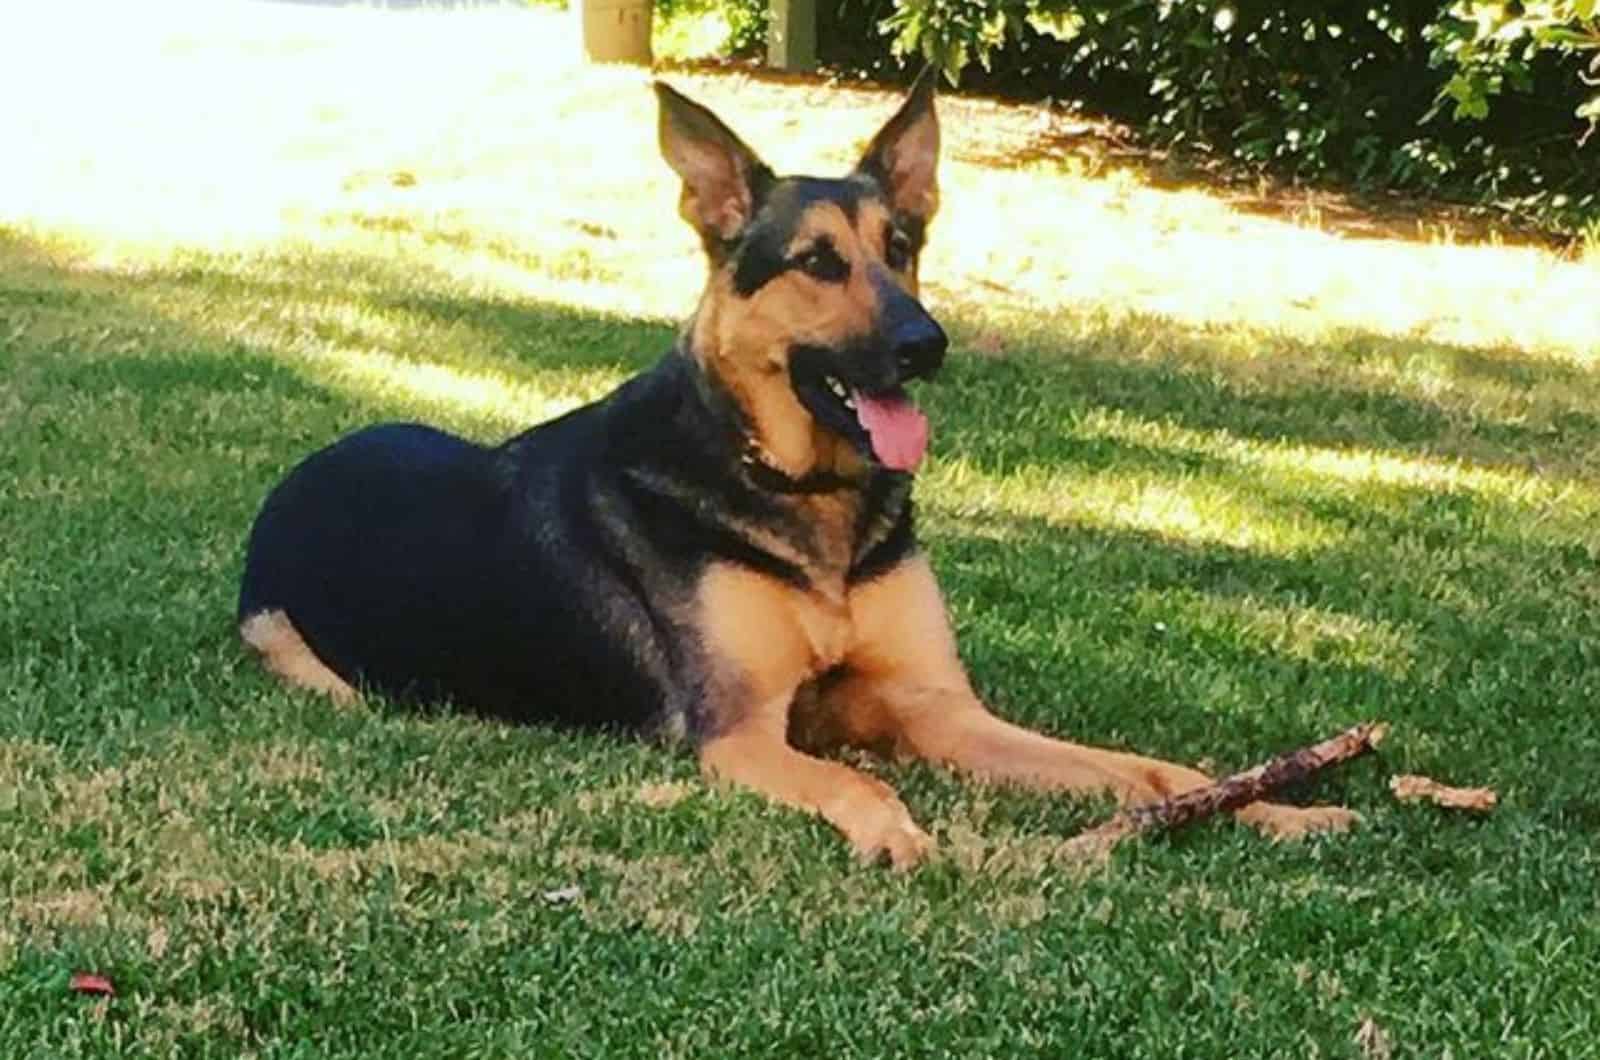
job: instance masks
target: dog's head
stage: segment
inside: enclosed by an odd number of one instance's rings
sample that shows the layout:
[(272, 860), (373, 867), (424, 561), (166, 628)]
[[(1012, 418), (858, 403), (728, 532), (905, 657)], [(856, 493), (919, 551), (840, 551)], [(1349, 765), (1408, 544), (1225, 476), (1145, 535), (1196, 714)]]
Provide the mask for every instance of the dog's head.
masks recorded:
[(936, 168), (939, 134), (933, 101), (935, 77), (930, 70), (920, 78), (899, 110), (875, 136), (855, 169), (844, 178), (778, 177), (711, 111), (659, 83), (661, 147), (666, 160), (684, 181), (679, 210), (700, 235), (712, 268), (708, 285), (689, 332), (690, 351), (735, 399), (764, 461), (795, 478), (817, 471), (852, 472), (874, 464), (903, 472), (914, 469), (927, 449), (928, 421), (904, 391), (907, 381), (931, 376), (942, 364), (947, 337), (917, 299), (917, 265), (927, 228), (938, 203)]

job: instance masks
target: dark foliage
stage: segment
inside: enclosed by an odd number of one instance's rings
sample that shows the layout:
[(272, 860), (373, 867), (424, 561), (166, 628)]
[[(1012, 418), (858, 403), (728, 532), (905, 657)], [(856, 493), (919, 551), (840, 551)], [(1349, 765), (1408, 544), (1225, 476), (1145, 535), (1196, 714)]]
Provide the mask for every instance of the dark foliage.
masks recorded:
[(1338, 180), (1368, 188), (1400, 189), (1466, 199), (1532, 216), (1556, 227), (1572, 227), (1600, 213), (1600, 167), (1585, 133), (1600, 113), (1600, 100), (1582, 67), (1600, 43), (1592, 0), (1535, 4), (1391, 0), (1359, 5), (1303, 0), (1134, 0), (825, 0), (820, 27), (825, 60), (848, 69), (882, 74), (910, 60), (939, 63), (952, 80), (1018, 98), (1079, 98), (1098, 110), (1141, 126), (1155, 143), (1227, 158), (1297, 178)]

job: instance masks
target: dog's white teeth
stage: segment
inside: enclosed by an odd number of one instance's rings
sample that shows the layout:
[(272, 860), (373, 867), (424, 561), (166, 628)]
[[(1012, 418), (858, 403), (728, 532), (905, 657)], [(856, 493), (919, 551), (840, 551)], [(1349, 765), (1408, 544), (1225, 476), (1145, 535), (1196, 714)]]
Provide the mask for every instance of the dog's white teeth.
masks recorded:
[(850, 391), (840, 379), (830, 375), (826, 375), (824, 380), (830, 390), (844, 405), (847, 409), (856, 410), (856, 404)]

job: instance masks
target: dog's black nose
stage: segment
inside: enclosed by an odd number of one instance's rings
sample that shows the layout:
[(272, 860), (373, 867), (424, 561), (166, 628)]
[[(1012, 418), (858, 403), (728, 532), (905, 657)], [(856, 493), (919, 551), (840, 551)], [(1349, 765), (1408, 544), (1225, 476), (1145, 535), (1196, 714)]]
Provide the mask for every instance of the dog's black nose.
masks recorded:
[(931, 377), (942, 364), (947, 346), (947, 338), (941, 327), (919, 306), (919, 318), (907, 321), (890, 335), (890, 345), (902, 378)]
[(913, 296), (895, 286), (884, 298), (881, 310), (881, 332), (901, 379), (932, 376), (942, 364), (947, 345), (947, 338), (941, 327)]

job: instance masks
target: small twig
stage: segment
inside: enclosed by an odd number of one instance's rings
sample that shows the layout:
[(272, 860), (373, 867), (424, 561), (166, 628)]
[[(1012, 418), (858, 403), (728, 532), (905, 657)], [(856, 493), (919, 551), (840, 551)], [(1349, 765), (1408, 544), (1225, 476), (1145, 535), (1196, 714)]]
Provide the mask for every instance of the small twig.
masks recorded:
[(1428, 801), (1445, 808), (1469, 810), (1486, 813), (1496, 806), (1499, 797), (1494, 790), (1486, 787), (1465, 788), (1445, 785), (1425, 776), (1408, 774), (1391, 777), (1390, 788), (1395, 797), (1401, 801)]
[(1373, 750), (1388, 732), (1387, 724), (1367, 721), (1320, 743), (1280, 755), (1268, 762), (1204, 786), (1159, 801), (1122, 811), (1106, 822), (1071, 839), (1071, 845), (1087, 852), (1104, 852), (1128, 836), (1155, 829), (1175, 829), (1213, 815), (1243, 807), (1316, 772)]

